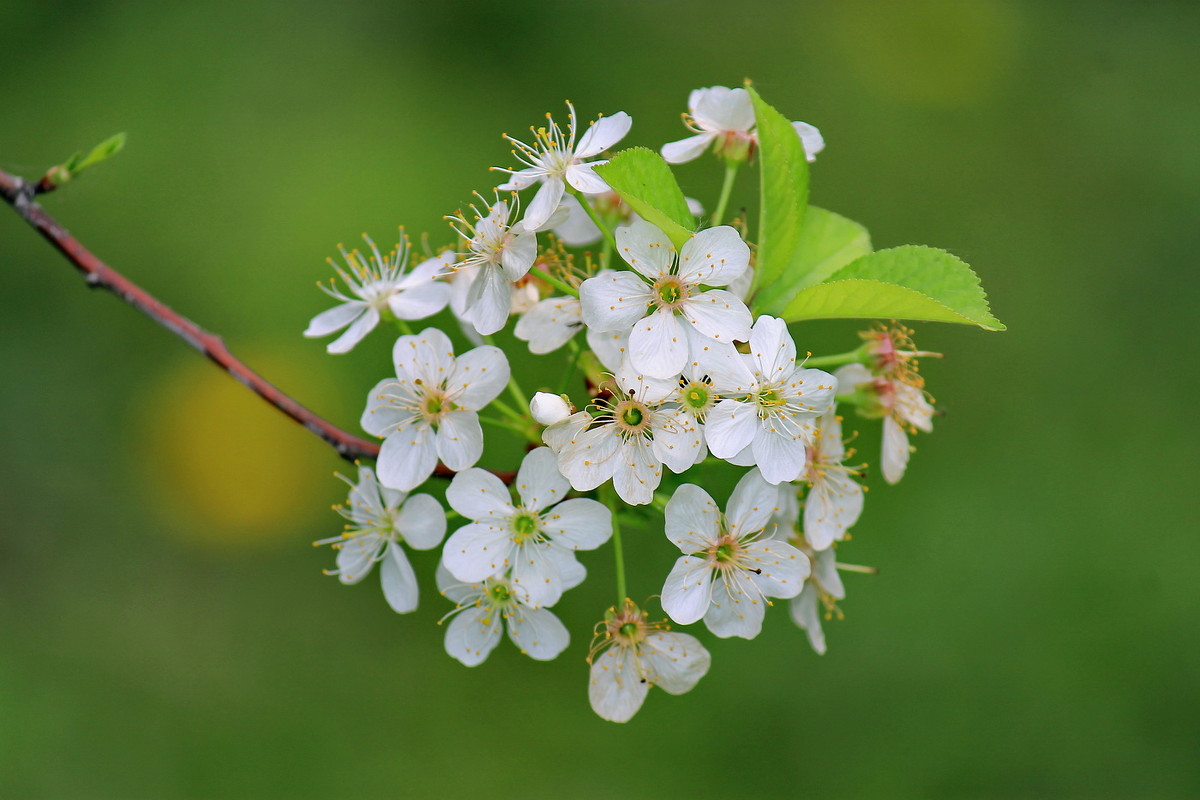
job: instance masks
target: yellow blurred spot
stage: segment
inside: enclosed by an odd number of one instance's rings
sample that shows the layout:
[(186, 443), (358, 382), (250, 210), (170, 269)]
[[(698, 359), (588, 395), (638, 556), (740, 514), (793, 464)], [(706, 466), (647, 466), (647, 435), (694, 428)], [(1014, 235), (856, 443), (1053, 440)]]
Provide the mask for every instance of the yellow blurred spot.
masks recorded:
[(1019, 41), (1020, 15), (1015, 5), (1004, 0), (908, 0), (902, 3), (886, 3), (875, 0), (847, 0), (829, 5), (831, 33), (859, 78), (872, 88), (900, 100), (933, 105), (959, 105), (986, 96), (998, 86), (1016, 57)]
[[(148, 388), (138, 407), (138, 428), (145, 433), (137, 447), (146, 486), (144, 499), (163, 516), (166, 530), (221, 548), (267, 546), (291, 541), (297, 546), (307, 543), (310, 529), (328, 515), (328, 506), (342, 490), (339, 483), (329, 481), (332, 449), (201, 356), (187, 356)], [(250, 366), (310, 407), (317, 399), (313, 380), (277, 350), (240, 355)]]

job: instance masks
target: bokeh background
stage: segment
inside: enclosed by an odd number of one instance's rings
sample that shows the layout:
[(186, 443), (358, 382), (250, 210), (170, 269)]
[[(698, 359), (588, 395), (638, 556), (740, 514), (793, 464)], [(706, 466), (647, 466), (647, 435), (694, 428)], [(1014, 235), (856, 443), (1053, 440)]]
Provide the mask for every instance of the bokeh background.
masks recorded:
[[(495, 182), (485, 167), (510, 162), (500, 132), (519, 132), (570, 98), (584, 117), (624, 109), (636, 120), (627, 143), (655, 147), (685, 134), (678, 120), (690, 89), (750, 78), (784, 114), (819, 125), (829, 143), (814, 169), (813, 202), (868, 224), (878, 247), (917, 242), (949, 248), (977, 268), (1008, 333), (918, 324), (918, 344), (948, 354), (925, 371), (944, 412), (898, 488), (876, 485), (842, 560), (880, 566), (879, 576), (848, 575), (845, 620), (829, 626), (830, 653), (818, 658), (779, 606), (755, 642), (704, 639), (715, 655), (711, 674), (682, 699), (655, 692), (630, 725), (602, 723), (586, 705), (586, 629), (612, 599), (608, 549), (584, 558), (594, 577), (559, 605), (576, 636), (558, 662), (533, 664), (505, 644), (473, 671), (444, 656), (437, 620), (449, 606), (432, 589), (433, 553), (415, 556), (426, 587), (418, 613), (400, 618), (385, 607), (375, 579), (349, 590), (321, 573), (332, 557), (308, 544), (340, 529), (329, 506), (344, 496), (333, 453), (111, 295), (87, 292), (76, 273), (6, 209), (0, 216), (0, 795), (12, 798), (267, 797), (932, 797), (1195, 796), (1200, 793), (1200, 596), (1196, 581), (1196, 253), (1200, 251), (1200, 5), (1182, 2), (563, 2), (0, 3), (0, 167), (28, 177), (119, 130), (129, 132), (128, 150), (45, 202), (93, 251), (226, 340), (234, 351), (313, 408), (354, 429), (367, 389), (388, 371), (386, 335), (339, 359), (298, 334), (327, 301), (312, 285), (328, 276), (324, 258), (365, 231), (388, 241), (399, 223), (448, 242), (442, 217)], [(659, 533), (627, 536), (635, 595), (654, 594), (673, 555)], [(852, 323), (798, 327), (800, 346), (835, 353), (852, 344)], [(677, 171), (687, 193), (712, 202), (721, 170), (707, 159)], [(530, 386), (555, 367), (533, 359), (518, 370)], [(861, 448), (871, 458), (879, 437), (864, 426)]]

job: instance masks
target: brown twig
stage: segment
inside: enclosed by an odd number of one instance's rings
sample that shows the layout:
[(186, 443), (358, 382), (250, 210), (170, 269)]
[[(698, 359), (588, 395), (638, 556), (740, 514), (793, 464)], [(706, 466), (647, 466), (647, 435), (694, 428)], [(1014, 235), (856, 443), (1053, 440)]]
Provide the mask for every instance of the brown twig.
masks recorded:
[[(268, 403), (332, 446), (342, 458), (352, 461), (362, 458), (377, 459), (380, 445), (346, 432), (303, 406), (231, 354), (220, 337), (207, 331), (176, 312), (106, 264), (86, 248), (34, 201), (34, 196), (52, 191), (56, 185), (46, 177), (34, 185), (0, 170), (0, 194), (30, 226), (36, 230), (73, 264), (83, 275), (88, 287), (109, 290), (183, 340)], [(453, 477), (454, 473), (439, 462), (434, 474), (440, 477)], [(515, 477), (512, 473), (497, 472), (498, 477), (511, 484)]]

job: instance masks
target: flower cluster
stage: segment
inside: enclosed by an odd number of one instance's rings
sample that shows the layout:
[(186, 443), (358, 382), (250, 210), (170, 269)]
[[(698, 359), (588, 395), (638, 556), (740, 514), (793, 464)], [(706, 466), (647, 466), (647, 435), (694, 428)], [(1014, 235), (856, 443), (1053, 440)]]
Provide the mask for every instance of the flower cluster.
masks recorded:
[[(694, 136), (661, 146), (662, 158), (644, 149), (628, 152), (653, 168), (631, 183), (618, 155), (605, 157), (629, 132), (633, 121), (623, 112), (598, 117), (584, 129), (569, 103), (565, 127), (550, 117), (524, 140), (506, 136), (518, 163), (479, 203), (447, 217), (455, 238), (409, 271), (410, 246), (404, 237), (387, 257), (367, 238), (369, 255), (341, 250), (345, 267), (334, 266), (346, 290), (321, 287), (340, 304), (315, 316), (304, 334), (320, 337), (345, 329), (327, 350), (346, 354), (381, 322), (396, 328), (391, 371), (367, 393), (360, 425), (382, 442), (374, 469), (361, 465), (345, 508), (346, 530), (332, 540), (341, 582), (358, 583), (378, 561), (386, 602), (400, 614), (417, 609), (418, 580), (404, 550), (442, 547), (433, 581), (453, 607), (442, 619), (447, 654), (468, 667), (480, 665), (504, 637), (533, 660), (552, 660), (572, 646), (569, 628), (552, 610), (565, 593), (585, 582), (589, 552), (612, 543), (617, 600), (597, 623), (589, 653), (591, 706), (602, 718), (623, 723), (635, 715), (654, 685), (677, 695), (691, 690), (708, 671), (711, 657), (699, 637), (670, 629), (701, 624), (709, 636), (756, 638), (775, 599), (789, 600), (792, 617), (819, 654), (827, 647), (821, 619), (832, 619), (846, 593), (838, 570), (870, 571), (838, 563), (835, 554), (863, 513), (865, 468), (846, 447), (839, 410), (851, 406), (866, 420), (882, 420), (882, 474), (889, 484), (901, 479), (910, 457), (909, 433), (931, 430), (932, 406), (924, 391), (909, 330), (894, 324), (869, 331), (856, 351), (819, 358), (797, 348), (787, 304), (765, 304), (758, 245), (748, 240), (749, 220), (720, 224), (738, 170), (770, 145), (750, 89), (710, 87), (692, 92), (684, 119)], [(711, 217), (667, 180), (646, 192), (645, 175), (696, 159), (709, 149), (725, 167), (726, 183)], [(645, 595), (658, 595), (666, 619), (655, 620), (627, 591), (625, 561), (673, 545), (679, 556), (660, 586), (641, 587)], [(782, 123), (801, 170), (824, 148), (820, 131), (804, 122)], [(536, 362), (536, 392), (525, 392), (509, 364)], [(512, 324), (505, 350), (492, 341)], [(433, 318), (418, 332), (408, 323)]]

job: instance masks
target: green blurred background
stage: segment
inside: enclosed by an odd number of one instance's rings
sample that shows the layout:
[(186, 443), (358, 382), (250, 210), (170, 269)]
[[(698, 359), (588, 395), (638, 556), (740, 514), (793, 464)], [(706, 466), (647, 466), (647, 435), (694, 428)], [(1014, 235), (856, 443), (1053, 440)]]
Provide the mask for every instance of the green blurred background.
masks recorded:
[[(1200, 601), (1195, 513), (1195, 336), (1200, 238), (1200, 6), (1185, 2), (585, 3), (0, 3), (0, 167), (28, 177), (117, 131), (129, 132), (128, 150), (45, 202), (90, 248), (193, 319), (223, 335), (233, 350), (312, 407), (354, 429), (366, 390), (388, 370), (386, 335), (336, 359), (298, 334), (327, 302), (312, 284), (328, 275), (323, 259), (365, 231), (386, 242), (398, 223), (445, 238), (441, 217), (496, 181), (485, 167), (510, 162), (501, 131), (520, 132), (570, 98), (585, 118), (624, 109), (636, 120), (627, 144), (658, 145), (685, 135), (678, 118), (690, 89), (753, 78), (764, 96), (791, 118), (817, 123), (829, 143), (814, 169), (813, 202), (867, 224), (880, 247), (913, 242), (947, 247), (979, 271), (1007, 334), (918, 324), (917, 344), (948, 354), (925, 371), (944, 411), (899, 487), (875, 486), (843, 559), (880, 566), (878, 577), (847, 575), (846, 620), (829, 625), (830, 653), (818, 658), (779, 606), (755, 642), (704, 639), (715, 655), (711, 673), (682, 699), (655, 692), (629, 726), (602, 723), (586, 705), (586, 629), (612, 599), (608, 549), (583, 558), (595, 577), (560, 603), (575, 639), (559, 661), (534, 664), (506, 644), (473, 671), (443, 655), (431, 552), (414, 558), (425, 581), (421, 611), (399, 618), (385, 606), (375, 578), (351, 590), (320, 574), (332, 556), (307, 544), (339, 530), (337, 457), (159, 328), (106, 294), (97, 294), (11, 212), (0, 208), (0, 631), (0, 796), (16, 798), (260, 797), (1183, 796), (1200, 794)], [(656, 593), (673, 555), (660, 533), (627, 536), (637, 596)], [(852, 344), (853, 324), (799, 327), (800, 346), (833, 353)], [(686, 191), (712, 203), (720, 168), (708, 158), (677, 171)], [(519, 368), (530, 385), (551, 360)], [(874, 458), (877, 433), (863, 431), (863, 453)]]

